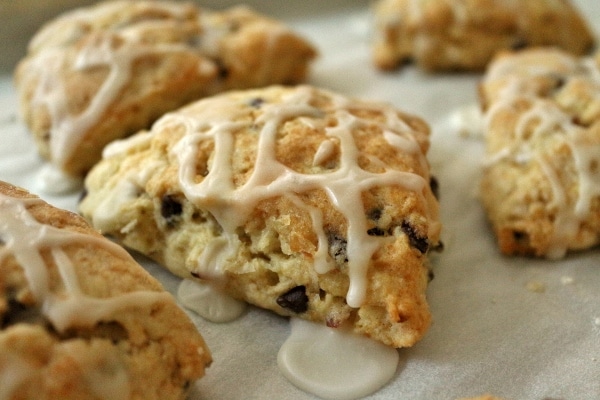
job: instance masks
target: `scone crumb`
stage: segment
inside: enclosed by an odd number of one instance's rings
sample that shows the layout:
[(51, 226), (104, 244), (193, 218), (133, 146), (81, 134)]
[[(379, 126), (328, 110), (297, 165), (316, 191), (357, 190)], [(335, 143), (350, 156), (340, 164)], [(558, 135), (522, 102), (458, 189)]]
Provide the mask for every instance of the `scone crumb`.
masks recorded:
[(574, 283), (574, 278), (570, 276), (562, 276), (560, 280), (562, 285), (570, 285)]
[(526, 285), (527, 290), (531, 292), (538, 293), (544, 293), (546, 290), (546, 286), (547, 285), (542, 282), (536, 281), (529, 281)]

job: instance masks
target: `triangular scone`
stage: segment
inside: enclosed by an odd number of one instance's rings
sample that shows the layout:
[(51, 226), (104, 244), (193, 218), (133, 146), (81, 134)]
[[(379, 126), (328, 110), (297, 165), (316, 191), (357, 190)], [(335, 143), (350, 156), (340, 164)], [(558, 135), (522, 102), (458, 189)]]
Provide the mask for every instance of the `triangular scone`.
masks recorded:
[(577, 58), (559, 50), (532, 49), (518, 53), (501, 54), (492, 62), (480, 86), (481, 100), (484, 112), (484, 125), (487, 152), (481, 190), (482, 199), (503, 253), (560, 258), (569, 250), (585, 249), (600, 243), (600, 57)]
[(181, 277), (209, 280), (233, 296), (284, 315), (319, 321), (332, 327), (345, 326), (394, 347), (410, 346), (423, 336), (431, 320), (425, 294), (428, 278), (428, 251), (439, 246), (438, 204), (430, 186), (429, 166), (425, 154), (429, 146), (429, 127), (420, 119), (402, 113), (387, 105), (355, 100), (308, 86), (289, 88), (276, 86), (258, 90), (232, 92), (197, 102), (161, 118), (151, 130), (108, 146), (103, 159), (86, 177), (87, 194), (80, 205), (81, 213), (103, 232), (165, 265)]
[(482, 70), (497, 51), (537, 46), (557, 46), (579, 55), (590, 50), (594, 41), (592, 33), (583, 19), (568, 0), (380, 0), (374, 8), (375, 19), (373, 51), (374, 62), (380, 69), (392, 69), (411, 61), (428, 71), (457, 70)]
[(309, 43), (279, 22), (256, 13), (245, 7), (236, 7), (222, 11), (204, 10), (193, 2), (113, 0), (68, 12), (45, 25), (31, 40), (27, 55), (16, 68), (15, 77), (22, 117), (33, 133), (40, 153), (62, 172), (75, 177), (82, 177), (101, 156), (102, 148), (111, 141), (148, 128), (156, 118), (193, 100), (225, 90), (302, 82), (316, 53)]
[(0, 181), (0, 371), (3, 399), (184, 399), (194, 381), (203, 375), (211, 360), (210, 354), (195, 327), (170, 294), (120, 247), (96, 232), (77, 214), (55, 208), (21, 189)]

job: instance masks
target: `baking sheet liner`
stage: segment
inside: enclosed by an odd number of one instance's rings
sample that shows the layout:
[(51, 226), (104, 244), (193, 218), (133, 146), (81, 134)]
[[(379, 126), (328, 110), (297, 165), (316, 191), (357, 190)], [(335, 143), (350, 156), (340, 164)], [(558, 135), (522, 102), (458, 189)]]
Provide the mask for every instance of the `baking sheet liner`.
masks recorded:
[[(411, 67), (398, 72), (380, 73), (371, 65), (369, 43), (372, 19), (366, 0), (323, 4), (317, 1), (300, 2), (286, 10), (283, 2), (248, 2), (258, 10), (281, 18), (315, 44), (321, 56), (314, 65), (309, 83), (348, 95), (392, 103), (399, 108), (425, 118), (432, 127), (432, 147), (429, 158), (440, 185), (445, 251), (433, 259), (435, 278), (427, 290), (434, 321), (425, 338), (411, 349), (400, 349), (400, 362), (395, 379), (368, 399), (448, 399), (490, 393), (509, 399), (545, 399), (584, 400), (600, 398), (600, 252), (594, 249), (556, 261), (500, 257), (476, 195), (483, 149), (480, 137), (459, 135), (454, 122), (457, 112), (476, 103), (477, 74), (428, 75)], [(193, 390), (192, 399), (311, 399), (315, 397), (296, 388), (280, 374), (276, 362), (277, 352), (289, 333), (289, 321), (262, 310), (250, 308), (239, 320), (223, 324), (214, 324), (190, 314), (212, 350), (215, 361)], [(36, 152), (31, 136), (18, 118), (16, 98), (9, 67), (0, 78), (0, 179), (25, 187), (60, 207), (75, 211), (78, 195), (52, 196), (40, 192), (39, 172), (43, 164)], [(175, 293), (180, 280), (141, 256), (136, 255), (139, 261), (160, 279), (168, 290)], [(597, 33), (600, 28), (600, 1), (575, 1)], [(23, 43), (2, 41), (0, 49), (9, 57), (19, 54), (28, 38), (14, 33)], [(39, 19), (48, 14), (36, 13)]]

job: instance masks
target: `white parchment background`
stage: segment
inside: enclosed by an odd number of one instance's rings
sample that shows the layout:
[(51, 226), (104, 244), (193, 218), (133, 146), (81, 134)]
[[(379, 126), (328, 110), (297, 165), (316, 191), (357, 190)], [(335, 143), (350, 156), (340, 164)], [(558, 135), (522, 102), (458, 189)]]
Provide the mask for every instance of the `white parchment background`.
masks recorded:
[[(600, 252), (594, 249), (557, 262), (500, 256), (475, 194), (479, 177), (482, 145), (477, 138), (459, 136), (448, 121), (456, 110), (475, 103), (478, 74), (428, 75), (412, 68), (389, 74), (378, 73), (370, 63), (369, 44), (371, 18), (366, 0), (332, 1), (305, 0), (301, 2), (256, 0), (247, 2), (258, 10), (284, 20), (312, 41), (321, 53), (314, 67), (309, 83), (350, 95), (390, 102), (402, 109), (423, 116), (433, 128), (431, 159), (434, 173), (440, 182), (445, 251), (434, 259), (435, 277), (427, 291), (434, 322), (425, 339), (412, 348), (400, 350), (400, 364), (394, 381), (368, 399), (448, 399), (490, 393), (510, 399), (548, 399), (579, 400), (600, 399)], [(284, 399), (297, 400), (314, 398), (291, 385), (279, 372), (276, 363), (277, 352), (289, 332), (288, 321), (264, 311), (252, 308), (241, 318), (229, 324), (214, 324), (192, 316), (213, 352), (214, 363), (194, 390), (193, 399)], [(21, 55), (32, 30), (63, 7), (87, 1), (62, 0), (48, 4), (30, 0), (11, 2), (0, 0), (0, 17), (6, 22), (0, 30), (0, 71), (0, 179), (28, 188), (60, 207), (75, 210), (77, 194), (55, 198), (39, 192), (38, 175), (41, 164), (26, 128), (19, 122), (11, 72), (14, 62)], [(596, 0), (575, 1), (596, 32), (600, 32), (600, 3)], [(140, 256), (140, 260), (173, 293), (179, 281)], [(206, 2), (221, 7), (233, 1)]]

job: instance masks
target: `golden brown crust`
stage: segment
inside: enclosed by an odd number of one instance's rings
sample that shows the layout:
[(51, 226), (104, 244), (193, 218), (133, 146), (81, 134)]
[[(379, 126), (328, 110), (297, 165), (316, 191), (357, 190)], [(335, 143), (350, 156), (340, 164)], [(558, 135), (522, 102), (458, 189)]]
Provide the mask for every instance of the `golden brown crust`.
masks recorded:
[[(284, 315), (294, 315), (336, 326), (351, 324), (356, 331), (397, 347), (411, 345), (424, 334), (431, 320), (424, 292), (428, 281), (427, 252), (439, 243), (439, 226), (436, 201), (429, 186), (429, 168), (424, 156), (429, 146), (427, 125), (421, 120), (386, 107), (346, 99), (328, 92), (305, 86), (295, 88), (273, 87), (257, 90), (232, 92), (190, 105), (162, 119), (150, 133), (140, 133), (128, 141), (111, 146), (107, 156), (86, 178), (87, 195), (80, 206), (82, 214), (105, 233), (153, 258), (184, 278), (198, 277), (211, 279), (199, 264), (206, 249), (225, 237), (241, 245), (233, 257), (221, 264), (225, 275), (220, 284), (233, 296)], [(424, 184), (414, 191), (402, 187), (404, 177), (395, 184), (380, 184), (363, 191), (356, 208), (348, 211), (332, 200), (331, 191), (343, 192), (342, 188), (321, 185), (329, 175), (339, 176), (354, 159), (350, 144), (353, 139), (357, 147), (356, 162), (376, 180), (394, 170)], [(347, 247), (354, 243), (349, 232), (348, 215), (356, 214), (365, 221), (366, 238), (377, 242), (379, 247), (368, 264), (368, 284), (364, 305), (354, 308), (345, 301), (350, 285)], [(214, 140), (194, 141), (194, 163), (182, 168), (184, 147), (178, 144), (195, 136), (184, 127), (197, 126), (212, 132), (224, 125), (235, 126), (231, 150), (224, 150), (229, 142), (229, 131), (223, 131)], [(227, 184), (213, 194), (193, 194), (182, 180), (182, 170), (195, 171), (192, 180), (198, 184), (208, 179), (218, 185), (229, 179), (230, 167), (233, 186), (245, 194), (234, 207), (238, 194), (230, 194)], [(303, 292), (306, 297), (298, 312), (280, 305), (287, 293), (295, 290)], [(316, 255), (322, 243), (336, 267), (326, 273), (316, 273), (315, 264), (325, 255)], [(290, 190), (259, 198), (263, 185), (254, 186), (258, 181), (275, 190), (290, 184)], [(253, 204), (234, 230), (226, 215), (243, 215), (244, 203)], [(266, 165), (270, 146), (263, 146), (268, 137), (275, 138), (274, 154), (277, 161)], [(349, 186), (362, 185), (365, 178), (356, 178)], [(398, 131), (406, 132), (406, 142), (395, 143), (403, 134)], [(304, 190), (311, 179), (319, 184)], [(295, 176), (294, 184), (285, 183), (288, 176)], [(268, 133), (273, 125), (278, 133), (272, 136)], [(235, 233), (232, 238), (226, 234), (229, 228)], [(223, 208), (211, 208), (213, 204), (222, 204)], [(278, 116), (287, 116), (275, 125)]]
[(491, 65), (481, 85), (480, 91), (486, 120), (486, 165), (481, 186), (481, 197), (497, 237), (502, 253), (552, 257), (562, 257), (566, 251), (585, 249), (600, 243), (600, 193), (595, 183), (600, 145), (600, 103), (598, 99), (598, 61), (593, 58), (578, 58), (558, 50), (535, 49), (518, 53), (508, 53), (498, 56)]
[(431, 71), (454, 70), (482, 70), (497, 51), (527, 47), (544, 46), (556, 46), (576, 54), (583, 54), (591, 50), (594, 40), (593, 35), (583, 19), (568, 1), (531, 0), (526, 1), (470, 0), (380, 0), (375, 7), (376, 31), (373, 55), (376, 66), (385, 70), (393, 69), (408, 61), (413, 61), (422, 68)]
[[(159, 283), (144, 270), (123, 250), (118, 248), (93, 229), (77, 214), (58, 209), (40, 200), (24, 203), (26, 212), (45, 229), (57, 229), (65, 234), (64, 244), (37, 247), (32, 241), (30, 253), (39, 253), (47, 270), (37, 272), (47, 274), (48, 293), (38, 291), (46, 282), (42, 276), (30, 276), (30, 267), (24, 267), (13, 255), (10, 240), (0, 246), (3, 256), (0, 261), (0, 375), (15, 378), (5, 389), (9, 399), (39, 399), (43, 398), (80, 399), (97, 398), (106, 395), (112, 398), (141, 399), (183, 399), (190, 385), (204, 374), (204, 370), (211, 363), (211, 356), (196, 328)], [(152, 300), (115, 308), (113, 313), (97, 319), (83, 315), (70, 316), (69, 311), (56, 304), (70, 299), (97, 305), (82, 312), (92, 315), (107, 302), (128, 296), (143, 294)], [(1, 208), (15, 199), (38, 199), (33, 194), (4, 182), (0, 182)], [(71, 283), (67, 284), (65, 272), (57, 272), (54, 252), (60, 248), (74, 267)]]
[(295, 83), (304, 80), (310, 62), (317, 54), (311, 45), (278, 22), (242, 7), (216, 12), (205, 10), (193, 4), (168, 1), (122, 1), (116, 0), (70, 12), (45, 25), (31, 41), (28, 54), (16, 67), (15, 76), (23, 118), (34, 135), (40, 153), (68, 175), (83, 176), (100, 157), (102, 148), (111, 141), (145, 128), (163, 114), (198, 98), (228, 89), (256, 87), (277, 83)]

